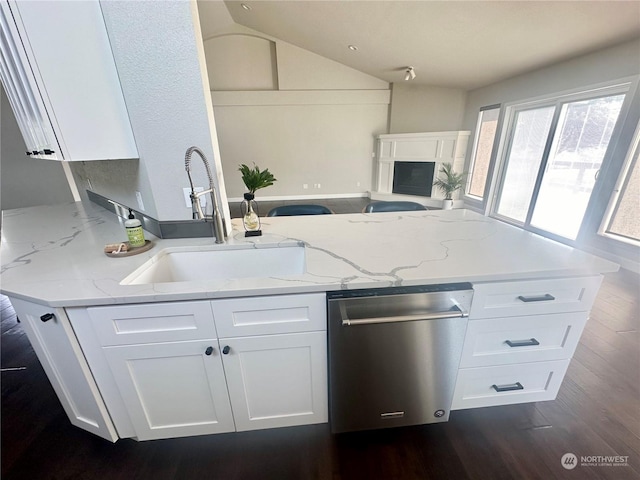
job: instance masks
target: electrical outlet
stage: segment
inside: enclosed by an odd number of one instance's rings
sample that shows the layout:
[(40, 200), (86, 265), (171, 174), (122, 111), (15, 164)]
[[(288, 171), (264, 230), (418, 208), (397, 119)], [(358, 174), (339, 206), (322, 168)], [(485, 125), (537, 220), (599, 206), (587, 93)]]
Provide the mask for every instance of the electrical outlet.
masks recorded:
[(303, 184), (303, 189), (308, 189), (308, 184), (306, 183)]
[[(192, 204), (190, 194), (191, 196), (191, 189), (187, 187), (188, 188), (183, 188), (183, 193), (185, 201), (186, 208), (192, 208)], [(198, 199), (200, 200), (200, 204), (204, 211), (206, 205), (206, 200), (207, 202), (206, 196), (202, 196)], [(194, 187), (194, 190), (196, 193), (204, 191), (204, 187)]]
[(145, 207), (143, 201), (143, 199), (141, 193), (142, 192), (136, 191), (135, 194), (139, 209), (142, 211), (145, 211)]
[(318, 190), (319, 189), (321, 188), (321, 184), (319, 182), (317, 185)]
[(356, 186), (359, 187), (361, 186), (361, 184), (358, 180), (358, 182), (356, 182)]

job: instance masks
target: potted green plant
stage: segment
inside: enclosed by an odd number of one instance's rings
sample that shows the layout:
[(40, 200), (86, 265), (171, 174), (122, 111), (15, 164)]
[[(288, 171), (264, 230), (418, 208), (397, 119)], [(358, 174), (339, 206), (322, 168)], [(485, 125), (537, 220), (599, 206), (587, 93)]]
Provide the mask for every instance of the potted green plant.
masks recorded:
[(254, 164), (254, 168), (251, 168), (244, 164), (240, 164), (239, 170), (242, 175), (242, 179), (250, 194), (255, 195), (256, 190), (273, 185), (277, 179), (270, 173), (268, 169), (260, 170), (259, 167)]
[(254, 164), (253, 169), (244, 164), (240, 165), (239, 170), (241, 173), (243, 182), (248, 190), (244, 195), (244, 200), (241, 205), (242, 215), (245, 232), (245, 236), (257, 236), (261, 235), (260, 224), (257, 205), (255, 201), (255, 192), (259, 189), (273, 185), (277, 180), (268, 169), (261, 170)]
[(439, 189), (445, 194), (445, 198), (443, 201), (443, 209), (447, 210), (451, 209), (453, 205), (453, 201), (452, 197), (455, 192), (464, 186), (464, 181), (465, 173), (458, 173), (454, 172), (453, 167), (451, 163), (443, 163), (439, 171), (439, 176), (433, 184), (433, 185)]

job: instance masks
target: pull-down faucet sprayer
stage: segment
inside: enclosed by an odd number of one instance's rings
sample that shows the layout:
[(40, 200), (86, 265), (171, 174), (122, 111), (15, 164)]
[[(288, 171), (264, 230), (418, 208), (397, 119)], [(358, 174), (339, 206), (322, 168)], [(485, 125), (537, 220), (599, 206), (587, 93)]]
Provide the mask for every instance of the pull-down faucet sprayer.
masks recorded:
[[(192, 204), (192, 219), (209, 220), (201, 208), (199, 197), (208, 193), (210, 194), (213, 210), (211, 219), (215, 238), (215, 243), (224, 243), (226, 238), (224, 222), (219, 208), (216, 196), (212, 172), (209, 163), (204, 154), (198, 147), (194, 146), (188, 148), (185, 154), (185, 168), (189, 179), (191, 191), (190, 196)], [(196, 193), (191, 176), (191, 158), (194, 152), (198, 154), (204, 163), (209, 182), (209, 189), (202, 192)]]

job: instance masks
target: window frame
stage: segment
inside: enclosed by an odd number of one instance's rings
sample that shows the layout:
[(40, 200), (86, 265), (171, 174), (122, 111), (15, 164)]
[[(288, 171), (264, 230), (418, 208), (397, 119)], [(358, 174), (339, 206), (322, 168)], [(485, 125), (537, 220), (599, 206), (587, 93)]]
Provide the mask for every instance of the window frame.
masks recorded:
[(640, 120), (637, 126), (615, 185), (609, 199), (609, 202), (601, 221), (597, 234), (608, 239), (635, 246), (640, 246), (640, 240), (631, 238), (608, 231), (612, 223), (619, 204), (619, 201), (626, 186), (633, 168), (640, 160)]
[(595, 192), (599, 182), (595, 185), (580, 228), (575, 241), (530, 225), (530, 218), (539, 192), (541, 177), (537, 179), (531, 199), (530, 206), (525, 222), (520, 222), (497, 213), (499, 202), (508, 165), (508, 157), (511, 147), (512, 133), (518, 112), (548, 106), (554, 106), (555, 110), (541, 166), (541, 171), (545, 168), (553, 139), (557, 133), (558, 121), (563, 105), (567, 103), (618, 94), (624, 94), (625, 98), (608, 147), (603, 160), (603, 169), (608, 169), (604, 162), (610, 162), (610, 154), (618, 139), (619, 131), (628, 111), (630, 99), (635, 89), (636, 77), (634, 76), (595, 86), (587, 86), (569, 91), (556, 93), (527, 100), (516, 101), (505, 104), (499, 143), (495, 157), (495, 177), (492, 182), (492, 192), (486, 207), (486, 214), (491, 217), (526, 230), (568, 245), (575, 246), (580, 243), (583, 237)]
[[(468, 165), (465, 189), (463, 197), (465, 202), (474, 206), (480, 209), (484, 209), (487, 204), (487, 199), (490, 194), (493, 181), (494, 168), (496, 157), (496, 152), (498, 148), (504, 111), (501, 103), (481, 107), (479, 110), (475, 129), (473, 145)], [(497, 125), (493, 140), (482, 198), (469, 193), (474, 168), (476, 163), (476, 159), (482, 123), (482, 118), (485, 112), (491, 110), (498, 110)]]

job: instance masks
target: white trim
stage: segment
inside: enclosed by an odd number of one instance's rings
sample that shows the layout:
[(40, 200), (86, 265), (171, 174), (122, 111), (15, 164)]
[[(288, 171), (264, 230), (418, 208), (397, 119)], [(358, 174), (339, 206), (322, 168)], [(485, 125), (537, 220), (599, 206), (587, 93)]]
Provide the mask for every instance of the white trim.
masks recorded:
[(62, 167), (69, 187), (73, 198), (75, 203), (81, 201), (81, 199), (78, 188), (69, 165), (68, 161), (61, 161)]
[(584, 86), (549, 94), (541, 95), (535, 97), (507, 102), (504, 103), (503, 107), (521, 107), (532, 108), (540, 104), (544, 104), (566, 100), (573, 101), (575, 96), (578, 99), (583, 96), (589, 98), (594, 96), (598, 96), (598, 92), (602, 91), (604, 95), (608, 95), (610, 90), (616, 90), (620, 89), (621, 93), (630, 91), (635, 84), (640, 81), (640, 75), (633, 75), (606, 82)]
[(390, 90), (282, 90), (266, 91), (210, 91), (213, 107), (237, 106), (300, 105), (370, 105), (375, 104), (390, 105)]
[[(539, 96), (533, 98), (513, 101), (504, 103), (505, 114), (502, 122), (503, 126), (500, 136), (496, 161), (491, 187), (491, 195), (486, 207), (487, 214), (493, 218), (500, 218), (497, 209), (508, 165), (508, 159), (516, 115), (519, 112), (547, 106), (557, 108), (566, 103), (604, 96), (620, 94), (624, 94), (625, 98), (617, 119), (625, 118), (629, 108), (629, 93), (634, 91), (640, 80), (640, 74), (619, 79), (594, 85), (581, 87), (561, 92)], [(610, 141), (617, 141), (613, 134)], [(551, 128), (555, 128), (552, 123)]]
[(629, 148), (622, 168), (610, 197), (610, 200), (597, 233), (598, 235), (631, 245), (640, 246), (640, 241), (632, 239), (607, 231), (610, 227), (613, 217), (614, 212), (619, 202), (620, 196), (624, 187), (632, 165), (635, 159), (636, 162), (640, 161), (640, 157), (638, 158), (640, 147), (640, 121), (637, 126), (631, 143)]
[[(302, 195), (294, 195), (272, 196), (264, 196), (256, 195), (256, 200), (258, 203), (262, 201), (277, 201), (300, 200), (310, 200), (331, 199), (354, 198), (369, 198), (372, 194), (369, 192), (362, 192), (358, 193), (328, 194)], [(228, 198), (228, 202), (242, 202), (244, 198), (238, 197)]]
[[(471, 152), (469, 159), (467, 171), (467, 178), (463, 196), (463, 199), (482, 204), (486, 202), (485, 194), (492, 189), (487, 187), (487, 182), (491, 181), (492, 164), (494, 163), (494, 150), (496, 146), (496, 140), (499, 136), (500, 132), (500, 122), (503, 109), (501, 103), (484, 107), (481, 107), (478, 113)], [(496, 121), (496, 130), (494, 134), (487, 173), (483, 190), (483, 195), (481, 197), (468, 193), (471, 185), (474, 170), (476, 163), (477, 148), (480, 138), (480, 133), (482, 129), (482, 122), (484, 113), (493, 110), (498, 110), (498, 117)]]

